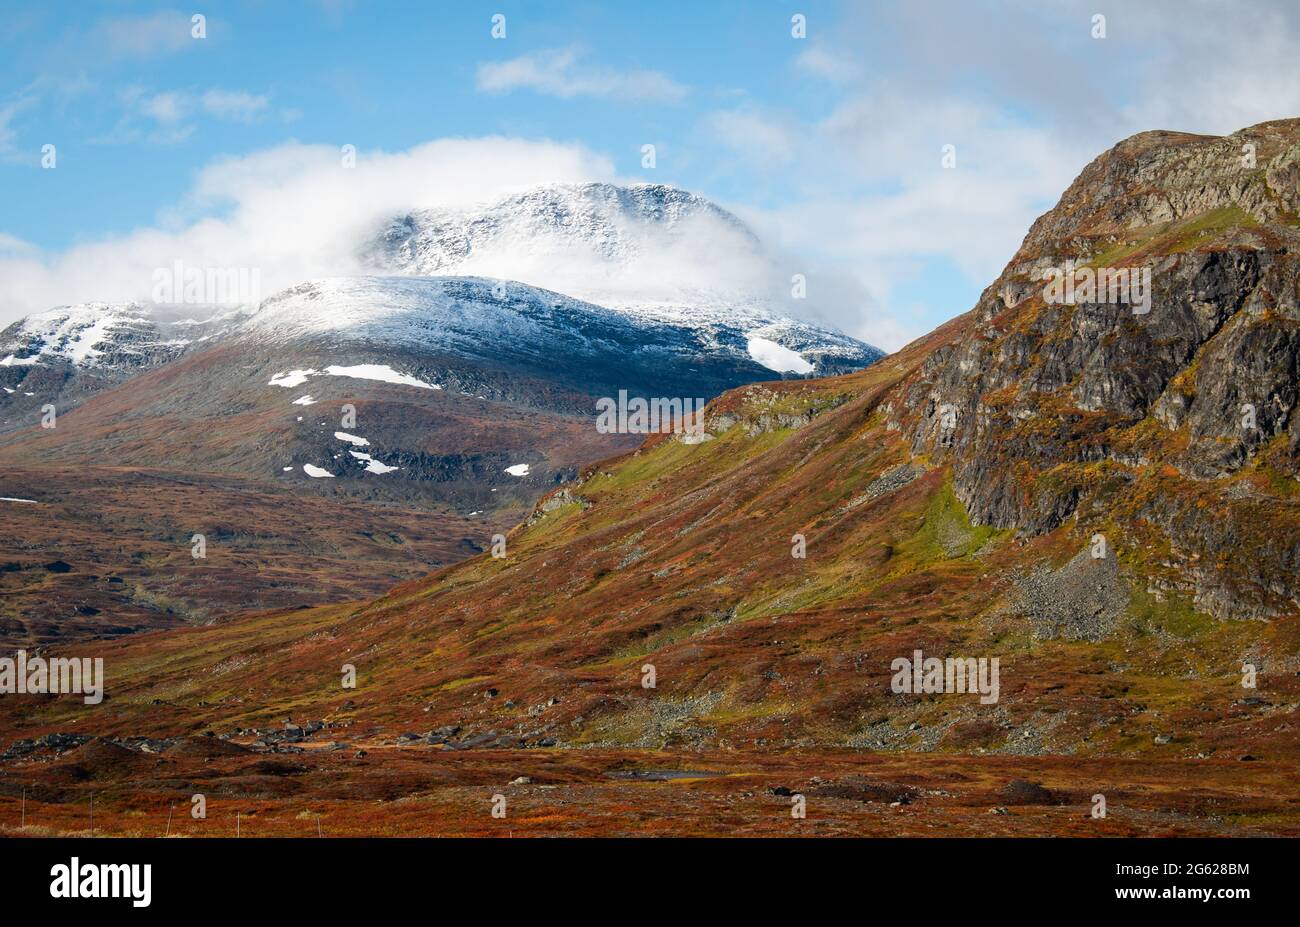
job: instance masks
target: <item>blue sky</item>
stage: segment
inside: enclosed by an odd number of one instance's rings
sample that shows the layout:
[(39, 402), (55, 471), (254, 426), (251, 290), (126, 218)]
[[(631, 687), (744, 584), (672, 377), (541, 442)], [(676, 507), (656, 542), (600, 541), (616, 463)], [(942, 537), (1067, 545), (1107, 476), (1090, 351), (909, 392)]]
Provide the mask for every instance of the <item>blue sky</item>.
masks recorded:
[[(1294, 3), (1180, 4), (1018, 3), (791, 3), (327, 2), (136, 3), (0, 2), (0, 323), (55, 303), (127, 297), (132, 284), (111, 269), (133, 260), (167, 264), (173, 252), (251, 236), (247, 227), (205, 239), (206, 225), (265, 212), (254, 237), (277, 240), (276, 213), (301, 208), (302, 200), (275, 201), (293, 152), (334, 150), (353, 143), (361, 154), (401, 155), (440, 139), (499, 139), (459, 159), (441, 154), (427, 162), (452, 188), (479, 189), (486, 181), (473, 162), (496, 164), (505, 180), (587, 177), (673, 183), (711, 197), (741, 215), (824, 284), (819, 312), (850, 332), (893, 348), (967, 309), (1010, 256), (1030, 224), (1093, 156), (1133, 132), (1156, 127), (1223, 134), (1266, 119), (1300, 115), (1299, 17)], [(317, 266), (300, 255), (285, 255), (283, 279)], [(57, 168), (41, 169), (41, 146), (56, 145)], [(206, 39), (191, 38), (191, 14), (206, 16)], [(641, 145), (656, 144), (656, 168), (641, 167)], [(806, 15), (807, 38), (790, 35), (794, 13)], [(305, 200), (350, 206), (324, 188)], [(506, 16), (506, 38), (490, 36), (494, 13)], [(956, 169), (940, 165), (944, 144), (956, 146)], [(1097, 11), (1106, 15), (1106, 36), (1093, 36)], [(312, 221), (329, 224), (333, 215), (325, 208)]]

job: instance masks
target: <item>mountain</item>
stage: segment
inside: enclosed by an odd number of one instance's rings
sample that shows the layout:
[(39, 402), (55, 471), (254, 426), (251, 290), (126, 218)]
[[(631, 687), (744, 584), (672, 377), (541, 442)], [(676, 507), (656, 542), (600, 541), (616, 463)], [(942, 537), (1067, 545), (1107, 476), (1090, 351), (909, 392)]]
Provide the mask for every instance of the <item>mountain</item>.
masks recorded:
[(662, 184), (549, 184), (469, 209), (430, 209), (413, 211), (387, 221), (361, 250), (361, 261), (379, 274), (480, 276), (513, 280), (556, 291), (621, 312), (643, 322), (698, 328), (703, 333), (731, 331), (777, 344), (802, 354), (812, 367), (800, 365), (795, 372), (828, 375), (860, 367), (862, 344), (825, 326), (795, 320), (819, 317), (817, 300), (793, 299), (791, 279), (798, 267), (790, 258), (771, 251), (742, 220), (701, 196)]
[[(486, 490), (518, 480), (492, 476), (475, 491), (457, 494), (461, 477), (484, 454), (499, 475), (509, 464), (530, 463), (534, 471), (528, 485), (544, 485), (575, 462), (565, 453), (558, 467), (545, 461), (547, 421), (566, 416), (564, 445), (572, 445), (569, 426), (585, 420), (594, 433), (595, 400), (627, 392), (632, 396), (706, 399), (740, 383), (770, 378), (775, 371), (752, 357), (762, 340), (738, 328), (650, 321), (521, 284), (464, 277), (361, 277), (311, 281), (268, 298), (253, 312), (234, 317), (208, 347), (157, 367), (61, 416), (57, 428), (30, 430), (0, 443), (0, 454), (54, 463), (178, 468), (304, 482), (303, 464), (332, 469), (331, 492), (359, 481), (369, 494), (451, 501), (474, 508), (492, 504)], [(843, 336), (792, 326), (785, 335), (819, 345), (808, 352), (823, 366), (852, 370), (876, 359), (872, 350)], [(457, 415), (470, 422), (498, 420), (504, 428), (486, 442), (462, 442), (464, 428), (449, 425)], [(342, 453), (366, 446), (397, 470), (378, 481), (362, 459)], [(353, 425), (342, 425), (342, 404), (360, 398)], [(523, 431), (512, 425), (525, 409), (538, 418)], [(366, 440), (366, 445), (335, 436), (340, 430)], [(92, 371), (104, 366), (96, 356), (85, 362)], [(34, 368), (51, 356), (41, 353)]]
[[(17, 738), (71, 730), (119, 739), (200, 735), (262, 751), (293, 750), (293, 785), (258, 807), (285, 822), (328, 795), (334, 833), (378, 833), (398, 824), (372, 816), (375, 800), (419, 797), (419, 811), (401, 819), (408, 832), (493, 833), (493, 821), (464, 814), (466, 803), (508, 793), (518, 833), (1298, 834), (1294, 716), (1300, 704), (1300, 494), (1296, 397), (1300, 317), (1300, 119), (1213, 137), (1144, 132), (1097, 157), (1043, 218), (973, 309), (880, 363), (841, 377), (740, 386), (710, 402), (705, 436), (653, 435), (633, 451), (584, 467), (509, 533), (506, 558), (479, 556), (397, 587), (380, 598), (135, 637), (92, 650), (120, 669), (108, 712), (71, 700), (3, 701), (0, 728)], [(910, 665), (931, 658), (1000, 664), (992, 691), (912, 691)], [(239, 802), (252, 799), (244, 762), (212, 774)], [(131, 794), (167, 797), (169, 780), (141, 766)], [(50, 801), (42, 813), (70, 815), (90, 783)], [(24, 742), (9, 752), (56, 762), (51, 747)], [(286, 717), (321, 720), (286, 736), (270, 730)], [(1055, 286), (1066, 265), (1081, 288), (1064, 302)], [(809, 819), (790, 824), (790, 795), (806, 795)], [(125, 803), (109, 829), (132, 831)], [(1092, 816), (1099, 793), (1112, 813)]]
[[(707, 396), (743, 381), (781, 375), (829, 375), (858, 369), (884, 353), (828, 326), (797, 319), (818, 314), (788, 298), (789, 281), (754, 234), (739, 219), (700, 196), (662, 185), (551, 185), (516, 194), (473, 210), (421, 210), (393, 219), (357, 249), (374, 276), (311, 281), (271, 296), (259, 305), (234, 308), (97, 304), (62, 307), (21, 319), (0, 332), (0, 434), (39, 421), (41, 405), (52, 403), (62, 411), (136, 374), (229, 340), (326, 336), (410, 346), (445, 337), (444, 352), (472, 359), (518, 335), (550, 337), (559, 343), (583, 340), (587, 328), (603, 328), (617, 338), (669, 339), (687, 352), (675, 362), (680, 369), (698, 355), (726, 358), (735, 372), (705, 386)], [(440, 283), (405, 282), (397, 276), (442, 278)]]
[[(653, 395), (679, 395), (693, 387), (711, 396), (737, 382), (771, 377), (772, 373), (836, 373), (859, 369), (882, 356), (878, 351), (844, 335), (788, 319), (748, 320), (717, 315), (710, 321), (656, 320), (621, 312), (515, 282), (467, 277), (365, 277), (313, 281), (271, 297), (233, 334), (281, 344), (322, 338), (349, 345), (367, 341), (453, 357), (445, 376), (455, 377), (454, 366), (473, 361), (543, 371), (581, 386), (588, 393), (622, 387)], [(787, 357), (769, 350), (774, 343), (794, 353)]]
[(173, 361), (187, 351), (212, 339), (222, 330), (220, 317), (202, 321), (184, 317), (174, 310), (160, 310), (139, 303), (121, 304), (92, 303), (62, 307), (24, 317), (0, 332), (0, 433), (22, 427), (41, 417), (40, 406), (50, 401), (63, 408), (75, 405), (101, 389), (119, 384), (137, 373)]
[[(1294, 613), (1300, 553), (1293, 519), (1300, 427), (1296, 415), (1300, 338), (1296, 307), (1300, 155), (1295, 148), (1295, 122), (1283, 120), (1219, 139), (1160, 131), (1136, 135), (1090, 165), (1064, 194), (1061, 205), (1037, 221), (999, 280), (986, 290), (970, 317), (970, 337), (939, 349), (890, 406), (890, 425), (908, 437), (911, 451), (951, 465), (957, 495), (977, 522), (1037, 535), (1073, 520), (1114, 525), (1147, 561), (1162, 560), (1159, 589), (1189, 596), (1200, 609), (1221, 618), (1275, 617)], [(1040, 296), (1044, 271), (1068, 264), (1104, 276), (1108, 270), (1146, 273), (1149, 307), (1100, 300), (1050, 305)], [(937, 408), (947, 405), (956, 422), (944, 438)], [(1255, 166), (1243, 166), (1242, 151), (1253, 145)]]
[(600, 265), (599, 276), (619, 276), (639, 260), (655, 259), (667, 245), (690, 235), (696, 223), (727, 239), (727, 245), (747, 255), (761, 255), (761, 242), (737, 217), (697, 194), (660, 184), (617, 185), (606, 183), (548, 185), (513, 194), (471, 209), (419, 209), (389, 220), (361, 253), (376, 267), (418, 275), (462, 275), (480, 262), (513, 260), (517, 269), (565, 256)]
[[(7, 384), (0, 400), (0, 497), (7, 519), (18, 541), (0, 576), (0, 638), (28, 643), (134, 631), (265, 608), (367, 595), (488, 547), (493, 536), (524, 515), (539, 495), (575, 475), (583, 464), (635, 446), (641, 435), (598, 431), (596, 401), (623, 395), (700, 403), (736, 385), (783, 376), (846, 372), (871, 364), (881, 352), (840, 333), (780, 316), (710, 307), (693, 316), (655, 316), (611, 308), (506, 279), (391, 275), (312, 280), (268, 297), (257, 306), (195, 319), (134, 305), (69, 307), (23, 320), (0, 333), (0, 382)], [(214, 539), (207, 562), (195, 564), (188, 541), (196, 533)], [(349, 559), (365, 566), (349, 585), (337, 572)], [(50, 403), (58, 412), (55, 428), (38, 426)], [(536, 230), (527, 211), (516, 216), (525, 233)], [(299, 508), (294, 519), (269, 515), (286, 506)]]
[(769, 265), (777, 259), (741, 220), (701, 196), (665, 185), (588, 183), (549, 185), (514, 194), (470, 209), (427, 208), (391, 218), (361, 250), (361, 260), (379, 272), (425, 275), (464, 275), (502, 277), (563, 291), (576, 297), (623, 310), (710, 312), (720, 306), (727, 313), (745, 306), (776, 305), (780, 288), (767, 285), (784, 277), (788, 297), (788, 274), (778, 274)]

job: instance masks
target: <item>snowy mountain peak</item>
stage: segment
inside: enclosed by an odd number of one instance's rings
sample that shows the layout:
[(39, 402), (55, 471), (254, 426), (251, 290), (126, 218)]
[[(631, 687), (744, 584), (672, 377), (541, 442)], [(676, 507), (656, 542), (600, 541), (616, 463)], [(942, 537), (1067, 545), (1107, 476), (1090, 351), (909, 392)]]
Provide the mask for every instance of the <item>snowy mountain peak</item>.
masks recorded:
[(479, 276), (515, 280), (639, 315), (677, 321), (704, 313), (722, 318), (739, 311), (749, 320), (785, 316), (783, 300), (789, 296), (789, 271), (739, 218), (697, 194), (661, 184), (554, 184), (508, 195), (471, 209), (434, 208), (410, 212), (387, 221), (361, 249), (362, 264), (380, 274)]
[[(472, 210), (426, 209), (392, 219), (362, 249), (374, 275), (314, 279), (277, 292), (253, 310), (200, 307), (94, 304), (62, 307), (27, 317), (0, 332), (0, 405), (51, 388), (80, 396), (95, 384), (114, 382), (233, 337), (271, 343), (282, 349), (373, 350), (379, 363), (391, 349), (429, 361), (432, 376), (453, 376), (456, 366), (508, 363), (522, 369), (565, 368), (571, 387), (583, 387), (602, 369), (604, 388), (620, 387), (620, 369), (629, 362), (646, 384), (661, 370), (683, 390), (698, 376), (715, 391), (771, 374), (824, 375), (860, 369), (882, 353), (829, 327), (792, 317), (780, 296), (790, 297), (790, 267), (774, 258), (740, 219), (704, 198), (666, 185), (589, 183), (544, 186), (508, 195)], [(86, 375), (58, 380), (67, 366)]]
[(757, 249), (759, 242), (738, 218), (696, 194), (661, 184), (614, 185), (608, 183), (552, 184), (505, 196), (471, 210), (434, 208), (414, 211), (390, 220), (362, 253), (374, 268), (416, 274), (465, 273), (460, 265), (484, 258), (507, 240), (514, 242), (524, 239), (534, 242), (528, 250), (582, 250), (611, 261), (625, 261), (647, 250), (651, 231), (680, 232), (695, 219), (720, 223)]

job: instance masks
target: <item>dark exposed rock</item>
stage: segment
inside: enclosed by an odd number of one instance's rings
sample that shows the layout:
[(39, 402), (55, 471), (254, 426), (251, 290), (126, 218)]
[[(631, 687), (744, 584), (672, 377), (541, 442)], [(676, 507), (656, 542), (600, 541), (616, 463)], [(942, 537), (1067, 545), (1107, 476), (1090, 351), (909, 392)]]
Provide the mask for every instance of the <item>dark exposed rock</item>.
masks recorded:
[[(909, 437), (913, 452), (952, 466), (954, 489), (973, 522), (1039, 536), (1090, 510), (1102, 517), (1122, 507), (1132, 523), (1153, 523), (1168, 537), (1196, 607), (1222, 618), (1256, 618), (1287, 613), (1300, 603), (1300, 518), (1276, 519), (1269, 544), (1253, 545), (1246, 562), (1223, 568), (1260, 521), (1255, 510), (1268, 505), (1295, 508), (1291, 498), (1271, 499), (1244, 485), (1224, 495), (1221, 507), (1148, 485), (1162, 466), (1193, 482), (1229, 479), (1267, 452), (1275, 481), (1300, 478), (1300, 396), (1300, 229), (1288, 204), (1296, 202), (1300, 131), (1291, 120), (1258, 126), (1223, 138), (1143, 132), (1097, 158), (1032, 228), (1018, 252), (964, 320), (963, 336), (939, 345), (885, 407), (890, 425)], [(1069, 262), (1107, 274), (1113, 269), (1150, 274), (1148, 311), (1099, 291), (1074, 303), (1048, 302), (1043, 273)], [(1247, 140), (1258, 148), (1260, 170), (1244, 170), (1239, 153)]]
[(1010, 805), (1052, 805), (1060, 803), (1057, 797), (1049, 790), (1039, 784), (1020, 779), (1016, 779), (1008, 783), (999, 790), (998, 797)]
[(9, 759), (25, 756), (39, 749), (52, 750), (59, 754), (78, 747), (89, 741), (91, 737), (87, 735), (53, 732), (34, 739), (24, 739), (13, 742), (0, 759)]
[(805, 795), (834, 798), (865, 802), (891, 804), (911, 804), (919, 795), (916, 789), (899, 784), (873, 781), (858, 777), (851, 777), (833, 783), (819, 784), (807, 789)]

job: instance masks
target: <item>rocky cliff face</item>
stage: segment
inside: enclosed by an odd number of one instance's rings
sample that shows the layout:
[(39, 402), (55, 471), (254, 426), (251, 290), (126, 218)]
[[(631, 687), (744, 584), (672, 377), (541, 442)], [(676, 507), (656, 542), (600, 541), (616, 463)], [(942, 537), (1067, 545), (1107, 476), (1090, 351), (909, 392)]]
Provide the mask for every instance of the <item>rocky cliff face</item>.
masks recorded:
[[(1143, 545), (1146, 526), (1163, 534), (1198, 603), (1222, 617), (1258, 617), (1294, 608), (1300, 539), (1292, 520), (1277, 519), (1279, 506), (1294, 515), (1300, 423), (1295, 415), (1300, 357), (1300, 120), (1254, 126), (1223, 139), (1153, 131), (1127, 140), (1090, 163), (1051, 211), (1035, 222), (1020, 249), (947, 343), (935, 350), (889, 405), (891, 425), (909, 436), (913, 452), (952, 465), (956, 491), (976, 522), (1035, 535), (1075, 518), (1115, 528), (1128, 544)], [(1073, 301), (1056, 300), (1048, 288), (1060, 274), (1100, 281), (1094, 293), (1080, 286)], [(1124, 300), (1124, 287), (1108, 285), (1127, 276), (1150, 301)]]

